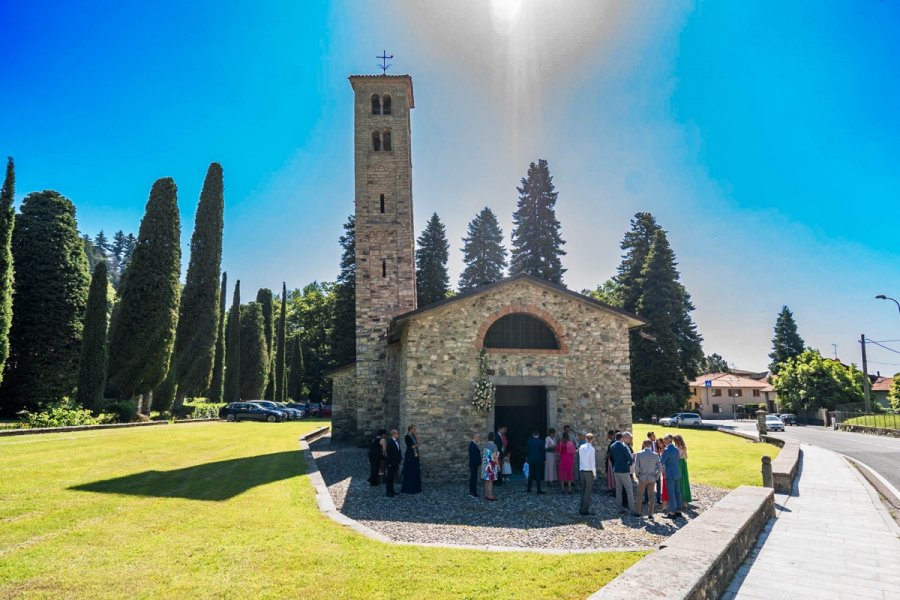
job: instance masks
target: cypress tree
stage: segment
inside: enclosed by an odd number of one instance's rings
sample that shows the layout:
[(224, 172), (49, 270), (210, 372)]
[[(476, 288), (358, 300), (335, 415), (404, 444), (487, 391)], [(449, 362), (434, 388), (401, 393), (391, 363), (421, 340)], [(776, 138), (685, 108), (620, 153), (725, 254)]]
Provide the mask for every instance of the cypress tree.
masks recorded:
[(285, 366), (286, 368), (286, 342), (287, 300), (286, 283), (283, 281), (283, 288), (281, 297), (280, 316), (277, 323), (276, 341), (275, 374), (275, 400), (281, 402), (287, 402)]
[(560, 236), (560, 224), (555, 215), (555, 206), (558, 195), (552, 180), (547, 161), (540, 158), (537, 164), (531, 163), (525, 177), (518, 188), (519, 198), (516, 211), (513, 216), (512, 247), (510, 262), (510, 271), (512, 275), (526, 273), (558, 284), (562, 284), (562, 277), (566, 270), (561, 267), (561, 256), (567, 254), (561, 249), (565, 243)]
[(303, 383), (305, 375), (302, 349), (299, 335), (295, 335), (292, 339), (292, 348), (288, 382), (287, 385), (287, 398), (294, 401), (300, 401), (303, 396)]
[(267, 356), (264, 326), (264, 319), (262, 306), (256, 302), (252, 302), (242, 307), (240, 318), (240, 396), (242, 400), (251, 400), (260, 399), (267, 385), (269, 372), (269, 361)]
[(23, 408), (34, 410), (73, 395), (77, 382), (83, 325), (90, 279), (83, 241), (78, 233), (75, 217), (75, 208), (71, 201), (54, 190), (30, 193), (22, 203), (20, 213), (16, 216), (11, 245), (16, 272), (12, 319), (9, 337), (10, 351), (0, 397), (4, 414), (10, 415)]
[(209, 402), (215, 403), (219, 403), (223, 402), (224, 390), (224, 382), (226, 339), (225, 333), (227, 318), (226, 306), (227, 292), (227, 273), (223, 272), (219, 297), (220, 301), (216, 343), (212, 377), (208, 398)]
[(161, 178), (153, 184), (140, 227), (137, 242), (121, 285), (120, 299), (111, 320), (109, 340), (109, 373), (108, 392), (121, 399), (146, 395), (165, 380), (172, 354), (178, 313), (180, 289), (180, 225), (175, 182), (170, 178)]
[(496, 216), (490, 208), (486, 207), (468, 224), (467, 237), (463, 238), (464, 245), (463, 250), (465, 267), (459, 279), (459, 291), (464, 291), (501, 280), (507, 265), (507, 249), (502, 245), (503, 239), (503, 233)]
[(12, 240), (15, 218), (14, 206), (15, 174), (13, 157), (8, 157), (5, 179), (3, 185), (0, 189), (0, 384), (3, 380), (3, 374), (6, 362), (9, 355), (9, 336), (12, 319), (13, 289), (14, 273), (13, 269)]
[(354, 362), (356, 358), (356, 272), (355, 249), (355, 218), (352, 214), (344, 225), (344, 234), (340, 238), (340, 244), (342, 251), (340, 266), (340, 270), (334, 290), (335, 298), (335, 316), (332, 339), (333, 364), (338, 365), (343, 365)]
[(781, 364), (791, 358), (798, 356), (804, 352), (805, 343), (799, 335), (796, 322), (788, 306), (784, 305), (779, 313), (774, 327), (773, 350), (769, 355), (770, 361), (769, 369), (773, 375), (777, 374), (781, 368)]
[(97, 413), (102, 408), (107, 371), (108, 288), (107, 263), (102, 260), (95, 268), (92, 276), (87, 300), (82, 341), (77, 391), (77, 400), (80, 405)]
[(181, 299), (172, 363), (173, 376), (176, 387), (175, 410), (179, 411), (186, 396), (200, 396), (210, 387), (219, 319), (219, 283), (222, 249), (224, 199), (223, 190), (223, 174), (221, 164), (213, 162), (209, 166), (199, 199), (191, 242), (191, 255)]
[(275, 385), (274, 380), (274, 361), (275, 357), (274, 338), (274, 326), (273, 293), (271, 289), (263, 288), (258, 290), (256, 298), (256, 302), (259, 306), (263, 321), (263, 327), (265, 342), (264, 356), (269, 366), (265, 389), (262, 397), (269, 401), (274, 400)]
[(416, 259), (416, 267), (417, 300), (419, 306), (425, 306), (446, 298), (449, 292), (449, 275), (447, 269), (447, 264), (449, 257), (449, 244), (447, 240), (445, 228), (438, 215), (434, 213), (428, 222), (424, 231), (417, 240)]
[(223, 400), (228, 403), (240, 401), (241, 361), (241, 330), (240, 281), (238, 280), (235, 285), (232, 304), (228, 319), (226, 334), (227, 341), (225, 348), (224, 395)]

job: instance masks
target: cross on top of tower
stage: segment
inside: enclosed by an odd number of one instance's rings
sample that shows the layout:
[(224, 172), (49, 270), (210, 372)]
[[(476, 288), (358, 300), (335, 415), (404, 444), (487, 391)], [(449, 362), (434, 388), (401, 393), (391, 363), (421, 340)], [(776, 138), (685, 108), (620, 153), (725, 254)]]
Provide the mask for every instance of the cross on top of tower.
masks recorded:
[(391, 67), (391, 64), (388, 64), (386, 61), (390, 59), (393, 59), (393, 55), (387, 55), (385, 50), (383, 50), (383, 54), (381, 56), (375, 57), (382, 60), (382, 64), (376, 66), (382, 69), (384, 75), (386, 73), (387, 69)]

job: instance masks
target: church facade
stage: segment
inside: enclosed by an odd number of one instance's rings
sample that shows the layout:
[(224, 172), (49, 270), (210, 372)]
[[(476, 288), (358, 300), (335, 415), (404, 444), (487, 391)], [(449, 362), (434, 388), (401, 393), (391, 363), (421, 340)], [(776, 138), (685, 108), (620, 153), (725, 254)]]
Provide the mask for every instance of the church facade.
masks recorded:
[[(521, 274), (428, 306), (416, 307), (410, 116), (414, 103), (410, 76), (351, 76), (354, 93), (357, 361), (331, 373), (333, 384), (333, 435), (336, 439), (361, 440), (381, 428), (403, 430), (412, 423), (418, 427), (423, 475), (431, 480), (461, 480), (467, 474), (466, 447), (472, 431), (486, 433), (507, 424), (514, 468), (521, 467), (525, 442), (532, 431), (571, 425), (576, 429), (598, 433), (631, 427), (629, 330), (647, 325), (641, 318), (541, 279)], [(486, 353), (487, 376), (497, 388), (492, 409), (480, 410), (472, 404), (482, 350)]]

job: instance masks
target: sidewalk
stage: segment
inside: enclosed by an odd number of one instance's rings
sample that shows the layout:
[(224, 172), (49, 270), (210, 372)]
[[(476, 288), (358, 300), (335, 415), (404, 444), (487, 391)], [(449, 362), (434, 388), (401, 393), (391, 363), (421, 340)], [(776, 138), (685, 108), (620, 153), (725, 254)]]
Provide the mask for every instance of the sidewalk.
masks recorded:
[(722, 598), (743, 600), (866, 599), (900, 600), (900, 529), (886, 511), (877, 495), (859, 473), (835, 452), (804, 444), (801, 471), (791, 496), (776, 495), (777, 518), (764, 529), (757, 545), (740, 568)]

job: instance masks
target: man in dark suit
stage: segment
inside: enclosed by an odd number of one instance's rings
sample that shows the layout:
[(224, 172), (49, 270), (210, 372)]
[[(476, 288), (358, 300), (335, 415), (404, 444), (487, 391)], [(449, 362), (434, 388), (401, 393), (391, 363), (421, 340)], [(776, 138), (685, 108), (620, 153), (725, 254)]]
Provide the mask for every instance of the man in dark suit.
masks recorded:
[(545, 442), (540, 439), (538, 430), (532, 431), (532, 437), (528, 440), (526, 448), (526, 458), (529, 469), (527, 487), (527, 492), (531, 492), (532, 481), (537, 481), (537, 494), (545, 494), (541, 489), (541, 483), (544, 472), (546, 455)]
[(507, 426), (502, 425), (497, 428), (495, 436), (495, 442), (498, 448), (498, 456), (499, 466), (497, 478), (495, 485), (503, 485), (503, 467), (504, 461), (508, 459), (507, 452), (508, 454)]
[(478, 432), (473, 432), (471, 440), (468, 446), (469, 468), (469, 494), (474, 498), (478, 498), (477, 487), (478, 472), (482, 462), (481, 451), (478, 443), (480, 436)]
[(401, 463), (402, 454), (399, 439), (399, 432), (396, 430), (391, 430), (391, 437), (387, 442), (385, 462), (385, 481), (387, 489), (387, 497), (395, 497), (394, 483), (396, 475)]

